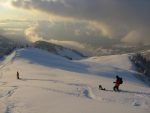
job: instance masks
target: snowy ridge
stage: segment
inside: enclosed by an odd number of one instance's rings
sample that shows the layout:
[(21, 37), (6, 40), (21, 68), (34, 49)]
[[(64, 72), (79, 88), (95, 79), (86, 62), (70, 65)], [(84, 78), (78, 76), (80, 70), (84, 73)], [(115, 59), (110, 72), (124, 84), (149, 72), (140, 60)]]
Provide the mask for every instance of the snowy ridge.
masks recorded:
[(79, 52), (75, 50), (64, 47), (59, 45), (44, 41), (38, 41), (33, 44), (34, 46), (34, 47), (42, 49), (54, 54), (64, 57), (71, 60), (76, 60), (83, 59), (85, 56)]
[[(32, 48), (24, 49), (17, 50), (5, 59), (1, 64), (2, 68), (0, 70), (1, 77), (0, 78), (0, 113), (82, 113), (100, 113), (98, 112), (107, 113), (113, 112), (118, 113), (150, 113), (150, 88), (138, 80), (134, 75), (134, 67), (130, 62), (127, 55), (119, 55), (103, 57), (93, 57), (88, 59), (77, 61), (71, 61), (59, 56), (38, 49)], [(124, 83), (120, 86), (121, 92), (114, 92), (112, 89), (116, 74), (121, 75), (124, 79)], [(102, 91), (97, 88), (99, 84), (106, 88), (106, 91)], [(19, 71), (21, 79), (19, 80), (16, 79), (16, 71)]]

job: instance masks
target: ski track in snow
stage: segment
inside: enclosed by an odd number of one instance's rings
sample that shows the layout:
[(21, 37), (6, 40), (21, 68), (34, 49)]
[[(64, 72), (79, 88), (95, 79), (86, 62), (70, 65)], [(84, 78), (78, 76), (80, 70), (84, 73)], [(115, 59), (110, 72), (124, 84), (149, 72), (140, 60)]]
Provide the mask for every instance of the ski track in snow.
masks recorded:
[[(12, 113), (12, 111), (14, 107), (14, 102), (10, 101), (9, 100), (10, 97), (14, 94), (18, 87), (16, 86), (9, 87), (5, 86), (5, 89), (9, 88), (7, 89), (9, 90), (4, 91), (3, 90), (4, 94), (3, 93), (1, 94), (0, 92), (0, 103), (2, 103), (5, 107), (5, 112), (3, 113)], [(4, 99), (3, 101), (1, 100)], [(1, 90), (0, 89), (0, 91), (1, 91)]]
[(9, 104), (9, 106), (8, 104), (4, 113), (12, 113), (13, 107), (14, 109), (14, 104)]
[[(68, 94), (66, 95), (80, 96), (85, 97), (89, 99), (94, 99), (95, 97), (92, 91), (92, 88), (85, 84), (70, 83), (66, 83), (63, 81), (58, 80), (46, 79), (31, 79), (27, 78), (29, 79), (22, 79), (20, 80), (27, 81), (33, 81), (48, 82), (52, 82), (58, 84), (58, 83), (63, 85), (67, 85), (75, 88), (78, 89), (76, 91), (78, 92), (66, 92), (62, 90), (60, 90), (49, 88), (42, 87), (32, 86), (32, 87), (40, 88), (46, 90), (55, 92), (59, 93)], [(27, 86), (30, 87), (31, 87), (31, 86)]]
[[(60, 93), (72, 96), (81, 97), (83, 97), (89, 99), (94, 99), (95, 97), (93, 91), (92, 93), (92, 88), (85, 84), (70, 83), (66, 83), (62, 81), (54, 80), (42, 80), (42, 82), (47, 82), (45, 81), (50, 82), (52, 82), (58, 84), (58, 83), (64, 85), (70, 86), (75, 90), (71, 92), (72, 91), (68, 92), (70, 91), (64, 91), (62, 88), (61, 90), (59, 89), (49, 88), (51, 87), (47, 88), (49, 87), (43, 87), (31, 85), (22, 85), (19, 87), (31, 87), (44, 90), (53, 92)], [(30, 80), (40, 80), (41, 82), (41, 79), (31, 79), (29, 80), (28, 78), (29, 82)], [(27, 79), (23, 79), (26, 80), (27, 80)]]

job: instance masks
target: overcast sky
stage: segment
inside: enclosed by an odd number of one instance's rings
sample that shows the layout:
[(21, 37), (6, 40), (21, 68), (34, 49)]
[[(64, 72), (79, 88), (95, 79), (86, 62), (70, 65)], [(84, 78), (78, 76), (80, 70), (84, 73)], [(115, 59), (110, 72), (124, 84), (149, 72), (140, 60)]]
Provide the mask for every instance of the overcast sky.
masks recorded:
[(9, 37), (21, 39), (25, 40), (26, 39), (31, 41), (44, 40), (51, 40), (61, 42), (61, 41), (72, 42), (88, 45), (96, 47), (103, 45), (114, 45), (122, 43), (129, 44), (150, 44), (150, 0), (0, 0), (0, 35), (4, 35)]

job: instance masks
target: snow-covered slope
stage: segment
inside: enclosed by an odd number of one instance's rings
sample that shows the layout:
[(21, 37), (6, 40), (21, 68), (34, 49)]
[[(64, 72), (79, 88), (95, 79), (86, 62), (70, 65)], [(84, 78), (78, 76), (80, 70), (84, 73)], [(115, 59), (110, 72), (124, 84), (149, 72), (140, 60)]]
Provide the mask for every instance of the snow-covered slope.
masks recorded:
[[(52, 54), (46, 52), (38, 49), (31, 48), (25, 49), (17, 50), (0, 63), (0, 113), (111, 113), (150, 113), (150, 88), (144, 84), (134, 77), (135, 72), (134, 68), (128, 59), (128, 55), (118, 55), (103, 57), (93, 57), (88, 59), (77, 61), (71, 61), (59, 56)], [(112, 89), (116, 73), (123, 77), (124, 81), (120, 88), (122, 92), (114, 92)], [(98, 88), (99, 83), (108, 90), (106, 91), (100, 91)], [(16, 79), (16, 72), (19, 71), (21, 79), (19, 80)]]

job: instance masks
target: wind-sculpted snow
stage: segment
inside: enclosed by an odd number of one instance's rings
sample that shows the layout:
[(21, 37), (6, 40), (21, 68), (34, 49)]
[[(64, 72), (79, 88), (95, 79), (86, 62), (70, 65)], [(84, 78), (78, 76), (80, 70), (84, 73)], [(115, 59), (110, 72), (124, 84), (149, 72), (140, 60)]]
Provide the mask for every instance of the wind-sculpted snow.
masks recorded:
[[(13, 53), (0, 63), (1, 68), (0, 69), (0, 113), (101, 113), (111, 113), (109, 112), (118, 113), (150, 113), (150, 88), (143, 83), (138, 80), (134, 75), (136, 73), (133, 66), (128, 59), (128, 55), (119, 55), (103, 57), (95, 57), (83, 60), (77, 61), (71, 61), (59, 56), (52, 54), (46, 52), (38, 49), (28, 48), (30, 49), (24, 49), (18, 50)], [(123, 77), (124, 82), (120, 87), (121, 92), (114, 92), (112, 89), (114, 84), (113, 83), (116, 74)], [(100, 83), (106, 90), (104, 91), (97, 89)], [(20, 80), (16, 80), (16, 72), (18, 71), (20, 75)]]

